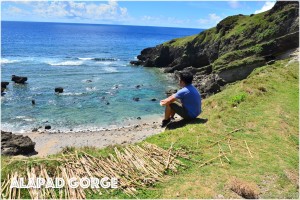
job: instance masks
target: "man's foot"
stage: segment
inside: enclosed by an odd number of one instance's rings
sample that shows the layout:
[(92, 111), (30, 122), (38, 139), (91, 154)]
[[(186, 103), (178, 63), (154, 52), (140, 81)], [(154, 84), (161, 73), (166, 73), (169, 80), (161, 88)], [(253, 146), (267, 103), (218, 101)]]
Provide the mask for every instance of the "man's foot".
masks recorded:
[(167, 119), (168, 120), (165, 119), (163, 120), (161, 126), (162, 128), (166, 126), (170, 123), (171, 119), (171, 118)]

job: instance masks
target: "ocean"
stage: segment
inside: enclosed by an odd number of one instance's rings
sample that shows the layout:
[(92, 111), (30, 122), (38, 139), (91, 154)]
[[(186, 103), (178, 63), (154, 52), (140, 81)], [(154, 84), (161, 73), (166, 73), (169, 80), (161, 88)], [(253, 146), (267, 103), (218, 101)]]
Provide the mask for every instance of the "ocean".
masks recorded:
[[(160, 69), (131, 66), (129, 62), (136, 59), (142, 49), (155, 46), (159, 44), (175, 38), (196, 34), (202, 31), (201, 29), (172, 28), (112, 25), (77, 24), (30, 22), (10, 22), (2, 21), (1, 26), (1, 81), (10, 81), (5, 95), (1, 97), (1, 130), (20, 132), (29, 131), (40, 126), (51, 125), (52, 129), (64, 131), (73, 130), (97, 130), (114, 126), (126, 125), (129, 121), (150, 116), (162, 115), (165, 109), (159, 105), (159, 100), (165, 98), (165, 90), (173, 88), (177, 88), (177, 84), (171, 75), (162, 73)], [(27, 84), (23, 85), (16, 84), (11, 81), (11, 75), (28, 76)], [(54, 92), (55, 87), (64, 87), (64, 92), (58, 95)], [(35, 100), (36, 104), (32, 106), (32, 100)], [(134, 101), (133, 98), (139, 98), (139, 101)]]

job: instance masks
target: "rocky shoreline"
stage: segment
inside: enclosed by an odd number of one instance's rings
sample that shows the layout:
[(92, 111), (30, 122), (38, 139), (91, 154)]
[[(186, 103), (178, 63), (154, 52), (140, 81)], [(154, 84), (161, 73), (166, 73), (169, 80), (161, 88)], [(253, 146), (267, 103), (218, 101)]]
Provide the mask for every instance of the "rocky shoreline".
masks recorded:
[(36, 154), (28, 154), (34, 156), (43, 157), (60, 152), (63, 148), (68, 147), (82, 147), (86, 146), (102, 148), (108, 146), (117, 144), (122, 145), (135, 143), (141, 141), (150, 136), (164, 131), (164, 129), (160, 127), (160, 123), (163, 118), (150, 118), (148, 119), (144, 119), (133, 122), (130, 125), (112, 128), (107, 128), (102, 130), (98, 130), (94, 131), (92, 130), (70, 131), (66, 132), (42, 129), (32, 132), (18, 133), (13, 133), (16, 135), (22, 137), (30, 138), (35, 145)]

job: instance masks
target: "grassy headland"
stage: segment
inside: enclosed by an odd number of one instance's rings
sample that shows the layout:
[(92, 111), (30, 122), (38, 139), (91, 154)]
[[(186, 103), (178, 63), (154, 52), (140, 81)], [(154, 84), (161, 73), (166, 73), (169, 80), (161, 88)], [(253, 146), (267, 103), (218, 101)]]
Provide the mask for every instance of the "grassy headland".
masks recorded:
[[(299, 62), (287, 59), (275, 62), (275, 64), (256, 69), (247, 79), (228, 85), (223, 91), (204, 100), (203, 105), (203, 112), (199, 117), (209, 119), (205, 124), (189, 124), (181, 128), (166, 131), (146, 139), (145, 141), (159, 146), (165, 149), (169, 148), (172, 142), (175, 149), (183, 148), (192, 151), (190, 155), (193, 161), (189, 160), (182, 160), (189, 168), (180, 170), (177, 174), (169, 173), (164, 181), (147, 188), (139, 188), (136, 197), (141, 198), (218, 198), (222, 197), (229, 198), (240, 198), (232, 189), (232, 181), (236, 179), (254, 187), (260, 198), (299, 198), (298, 170), (299, 166), (299, 141), (298, 137), (299, 129), (298, 121), (299, 117)], [(50, 171), (55, 169), (60, 163), (51, 159), (61, 157), (61, 153), (43, 158), (28, 158), (21, 160), (3, 156), (1, 158), (2, 165), (1, 170), (1, 182), (6, 178), (7, 174), (16, 171), (23, 171), (29, 166), (44, 164)], [(94, 156), (108, 156), (114, 149), (110, 147), (104, 149), (88, 148), (77, 149), (78, 153), (83, 150)], [(113, 192), (87, 196), (89, 198), (132, 198), (118, 190)], [(227, 158), (216, 159), (204, 166), (200, 165), (219, 155), (220, 148), (226, 154)], [(24, 190), (21, 198), (30, 198), (28, 192)], [(70, 152), (74, 152), (75, 148), (69, 148)], [(249, 146), (250, 153), (245, 145)]]

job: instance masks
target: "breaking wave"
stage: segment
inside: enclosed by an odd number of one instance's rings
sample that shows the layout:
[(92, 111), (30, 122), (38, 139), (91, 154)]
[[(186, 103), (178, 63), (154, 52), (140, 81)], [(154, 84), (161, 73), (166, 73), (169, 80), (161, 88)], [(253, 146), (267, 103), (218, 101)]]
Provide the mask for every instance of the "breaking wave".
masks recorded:
[(102, 69), (108, 72), (118, 72), (118, 70), (114, 67), (105, 67)]
[(52, 63), (48, 63), (49, 65), (54, 66), (78, 66), (83, 64), (83, 62), (81, 61), (64, 61), (62, 62)]
[(81, 57), (80, 59), (80, 57), (77, 59), (85, 61), (87, 60), (98, 61), (103, 61), (101, 62), (106, 61), (117, 61), (120, 59), (112, 58), (93, 58), (87, 57), (85, 58)]
[(9, 64), (19, 62), (18, 60), (11, 60), (3, 58), (1, 58), (1, 64)]

